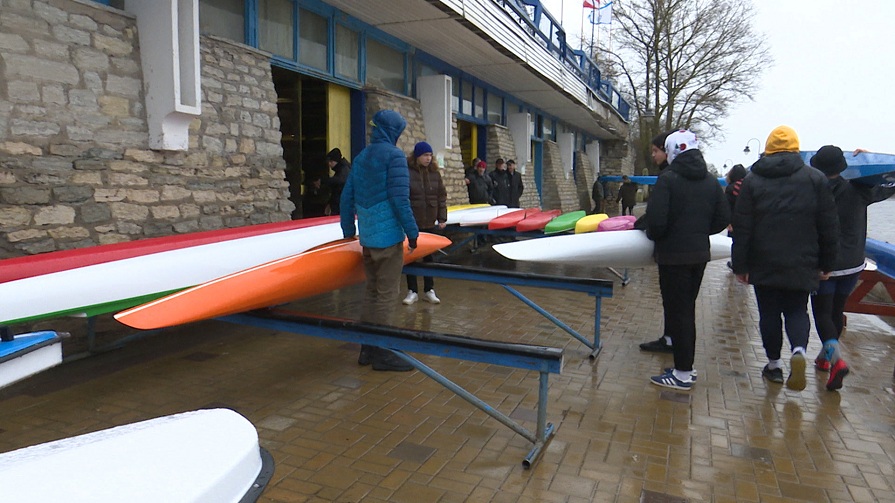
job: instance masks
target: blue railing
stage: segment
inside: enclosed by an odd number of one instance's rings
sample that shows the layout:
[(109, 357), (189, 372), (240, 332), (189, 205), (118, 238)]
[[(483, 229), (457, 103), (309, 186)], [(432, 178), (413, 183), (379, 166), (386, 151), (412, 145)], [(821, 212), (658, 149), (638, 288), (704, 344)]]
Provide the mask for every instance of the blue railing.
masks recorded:
[(517, 24), (542, 47), (556, 57), (568, 69), (576, 74), (588, 88), (612, 106), (625, 121), (629, 120), (630, 106), (609, 81), (602, 80), (600, 70), (590, 57), (582, 51), (574, 49), (568, 45), (564, 29), (544, 7), (539, 0), (491, 0), (514, 19)]

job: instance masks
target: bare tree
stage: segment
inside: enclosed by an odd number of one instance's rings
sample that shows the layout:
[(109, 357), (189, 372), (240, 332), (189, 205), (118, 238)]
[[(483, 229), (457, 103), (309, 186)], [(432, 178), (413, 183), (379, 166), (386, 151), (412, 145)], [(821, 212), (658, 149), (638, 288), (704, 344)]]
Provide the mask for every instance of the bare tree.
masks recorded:
[(759, 86), (762, 71), (772, 63), (764, 38), (753, 29), (753, 7), (750, 0), (616, 0), (611, 48), (603, 48), (603, 60), (610, 63), (609, 73), (614, 73), (622, 79), (625, 93), (640, 119), (636, 127), (639, 131), (638, 151), (648, 164), (649, 142), (656, 133), (679, 127), (691, 129), (705, 141), (723, 138), (722, 121), (735, 103), (744, 99), (751, 99)]

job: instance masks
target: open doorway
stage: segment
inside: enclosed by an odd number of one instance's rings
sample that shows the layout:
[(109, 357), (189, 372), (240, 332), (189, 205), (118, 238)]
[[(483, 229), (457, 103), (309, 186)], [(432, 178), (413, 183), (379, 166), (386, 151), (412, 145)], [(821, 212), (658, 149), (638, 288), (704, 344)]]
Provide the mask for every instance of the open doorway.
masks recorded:
[(458, 137), (462, 161), (467, 170), (475, 167), (472, 164), (472, 160), (477, 157), (486, 160), (485, 146), (487, 140), (485, 127), (474, 123), (461, 120), (457, 120)]
[(296, 207), (292, 215), (292, 219), (323, 216), (330, 197), (327, 181), (330, 172), (324, 158), (327, 152), (327, 95), (325, 82), (277, 67), (272, 67), (273, 80), (277, 94), (278, 114), (281, 124), (283, 155), (286, 165), (285, 175), (289, 184), (290, 198)]

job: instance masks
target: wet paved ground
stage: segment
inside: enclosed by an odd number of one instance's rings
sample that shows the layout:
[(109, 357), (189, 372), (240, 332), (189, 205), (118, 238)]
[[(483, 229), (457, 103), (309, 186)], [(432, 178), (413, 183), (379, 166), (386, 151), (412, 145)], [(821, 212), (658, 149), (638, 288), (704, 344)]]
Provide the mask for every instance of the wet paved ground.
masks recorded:
[[(690, 393), (665, 391), (649, 384), (647, 378), (673, 362), (671, 356), (641, 353), (636, 345), (661, 334), (661, 309), (655, 269), (631, 271), (632, 282), (623, 288), (616, 280), (614, 297), (603, 302), (603, 350), (597, 361), (588, 360), (586, 348), (500, 288), (489, 284), (437, 280), (436, 289), (444, 304), (395, 305), (399, 323), (407, 327), (566, 348), (563, 374), (551, 376), (548, 420), (557, 425), (557, 434), (540, 463), (528, 472), (520, 466), (529, 442), (419, 373), (381, 373), (356, 364), (357, 346), (210, 321), (171, 330), (92, 358), (70, 362), (0, 392), (0, 452), (154, 417), (205, 407), (231, 407), (255, 423), (262, 443), (276, 459), (276, 473), (261, 501), (417, 502), (762, 501), (895, 501), (895, 394), (893, 382), (895, 330), (877, 317), (850, 314), (842, 352), (853, 369), (840, 393), (825, 391), (826, 374), (808, 369), (808, 389), (797, 393), (763, 380), (759, 373), (764, 363), (752, 290), (736, 282), (721, 262), (709, 264), (699, 301), (696, 365), (700, 379)], [(425, 362), (533, 430), (537, 395), (536, 373), (423, 356)], [(585, 295), (523, 288), (524, 293), (589, 338), (593, 331), (593, 299)], [(294, 305), (301, 310), (355, 318), (361, 289), (349, 288)], [(614, 279), (606, 270), (542, 268), (537, 271)], [(461, 260), (506, 268), (507, 262), (486, 253), (464, 255)], [(808, 352), (813, 356), (821, 347), (814, 335)]]

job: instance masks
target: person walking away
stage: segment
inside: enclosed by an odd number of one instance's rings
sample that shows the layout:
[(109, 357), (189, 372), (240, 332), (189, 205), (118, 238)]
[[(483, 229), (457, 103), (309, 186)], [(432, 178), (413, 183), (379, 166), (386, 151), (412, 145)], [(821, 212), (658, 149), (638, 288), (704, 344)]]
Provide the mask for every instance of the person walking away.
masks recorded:
[(511, 196), (510, 177), (505, 163), (502, 158), (498, 158), (496, 162), (495, 169), (490, 175), (493, 189), (492, 196), (493, 204), (497, 205), (501, 205), (509, 207), (512, 205)]
[[(403, 243), (406, 235), (411, 250), (416, 248), (419, 231), (410, 206), (409, 174), (405, 154), (395, 145), (407, 124), (399, 113), (389, 110), (381, 110), (374, 115), (370, 144), (360, 152), (348, 177), (341, 199), (341, 226), (345, 239), (358, 235), (363, 251), (363, 263), (366, 279), (360, 321), (384, 325), (392, 325), (393, 303), (399, 298), (401, 274), (403, 266)], [(372, 364), (374, 370), (387, 371), (408, 371), (414, 368), (388, 349), (363, 345), (357, 362), (362, 365)]]
[(787, 388), (800, 391), (805, 388), (806, 349), (808, 342), (810, 324), (807, 309), (809, 292), (817, 290), (821, 277), (826, 278), (835, 267), (839, 236), (839, 222), (833, 196), (823, 173), (804, 164), (799, 152), (799, 141), (796, 132), (788, 126), (778, 126), (768, 136), (763, 157), (753, 164), (750, 174), (744, 178), (736, 204), (732, 223), (733, 229), (732, 264), (734, 273), (740, 282), (753, 285), (759, 313), (759, 328), (768, 363), (762, 370), (762, 377), (773, 383), (784, 383), (781, 356), (784, 323), (791, 350), (790, 374), (786, 381)]
[(622, 184), (619, 188), (618, 195), (616, 202), (621, 201), (622, 207), (622, 215), (633, 215), (633, 209), (636, 204), (636, 198), (638, 187), (636, 183), (631, 182), (627, 175), (623, 175), (622, 180)]
[[(735, 164), (728, 172), (725, 177), (726, 181), (725, 194), (730, 207), (731, 214), (733, 214), (737, 197), (741, 189), (742, 181), (748, 172), (742, 164)], [(732, 226), (728, 226), (728, 237), (732, 237)], [(728, 260), (726, 264), (728, 268), (732, 270), (732, 262)]]
[(348, 177), (351, 167), (349, 162), (342, 155), (340, 149), (334, 147), (326, 156), (329, 169), (333, 171), (333, 176), (328, 179), (328, 183), (330, 190), (330, 199), (326, 213), (332, 215), (340, 215), (340, 204), (341, 194)]
[[(433, 158), (433, 149), (427, 142), (420, 142), (415, 145), (412, 155), (407, 158), (409, 170), (410, 196), (410, 205), (417, 225), (420, 231), (431, 232), (437, 228), (442, 231), (445, 227), (447, 219), (446, 190), (439, 171), (439, 166)], [(406, 305), (411, 305), (419, 299), (417, 276), (407, 274), (408, 293), (402, 302)], [(436, 295), (434, 289), (434, 278), (427, 276), (423, 276), (424, 289), (423, 299), (434, 304), (440, 304), (440, 300)], [(423, 262), (431, 262), (435, 259), (431, 254), (423, 258)]]
[(650, 378), (650, 382), (659, 386), (689, 391), (694, 383), (693, 366), (695, 355), (696, 326), (695, 317), (696, 302), (707, 262), (711, 260), (709, 236), (723, 230), (729, 223), (730, 214), (721, 186), (715, 177), (709, 174), (706, 163), (698, 147), (698, 138), (689, 130), (680, 130), (667, 136), (665, 148), (669, 165), (659, 176), (647, 204), (647, 237), (655, 242), (654, 256), (658, 266), (660, 288), (667, 325), (665, 331), (672, 339), (674, 367), (665, 369), (663, 373)]
[(520, 201), (521, 197), (524, 191), (524, 186), (521, 173), (516, 170), (516, 165), (515, 161), (511, 159), (506, 162), (508, 177), (509, 175), (510, 203), (507, 207), (516, 208), (521, 208)]
[[(867, 234), (867, 207), (871, 204), (885, 200), (895, 194), (895, 186), (873, 186), (843, 179), (840, 174), (847, 166), (847, 162), (840, 148), (832, 145), (822, 146), (810, 160), (810, 165), (826, 175), (836, 206), (839, 223), (839, 245), (836, 260), (829, 278), (821, 281), (818, 288), (811, 296), (811, 305), (816, 328), (824, 347), (815, 360), (816, 370), (831, 372), (825, 388), (832, 391), (842, 388), (844, 378), (849, 372), (849, 367), (841, 357), (840, 338), (844, 325), (844, 310), (847, 299), (854, 289), (865, 266), (865, 249)], [(858, 156), (865, 151), (858, 149), (853, 155)]]

